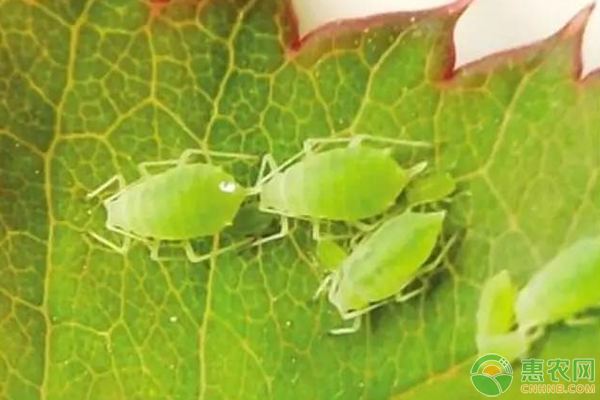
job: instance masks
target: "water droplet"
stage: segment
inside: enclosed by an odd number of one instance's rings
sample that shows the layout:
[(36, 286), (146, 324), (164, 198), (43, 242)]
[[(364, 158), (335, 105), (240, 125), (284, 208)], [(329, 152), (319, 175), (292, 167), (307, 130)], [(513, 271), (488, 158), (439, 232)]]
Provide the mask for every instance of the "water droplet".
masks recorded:
[(358, 386), (361, 388), (365, 387), (364, 386), (364, 383), (363, 382), (359, 382)]
[(174, 323), (177, 322), (178, 318), (177, 316), (171, 316), (170, 318), (170, 322)]
[(294, 365), (295, 364), (297, 360), (295, 359), (297, 358), (293, 357), (292, 356), (291, 361)]
[(289, 327), (287, 328), (291, 327), (292, 323), (289, 319), (288, 321), (286, 321), (285, 325), (287, 326), (285, 327)]
[(170, 367), (168, 368), (172, 370), (175, 369), (175, 364), (171, 364), (168, 366)]
[(219, 188), (222, 192), (229, 193), (233, 193), (236, 189), (236, 185), (234, 182), (223, 181), (219, 184)]
[(20, 147), (20, 143), (16, 142), (18, 143), (15, 143), (15, 147), (19, 148)]

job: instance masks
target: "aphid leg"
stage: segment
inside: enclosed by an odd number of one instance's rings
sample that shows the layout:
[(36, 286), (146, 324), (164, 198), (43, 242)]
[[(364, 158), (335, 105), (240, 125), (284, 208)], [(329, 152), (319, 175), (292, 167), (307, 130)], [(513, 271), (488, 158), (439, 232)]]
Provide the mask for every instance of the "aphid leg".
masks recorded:
[(86, 195), (86, 198), (89, 199), (94, 198), (114, 184), (115, 182), (119, 184), (118, 185), (119, 192), (127, 185), (124, 178), (121, 174), (117, 174), (106, 181), (91, 192)]
[(281, 228), (279, 232), (270, 236), (265, 237), (258, 240), (251, 245), (256, 246), (265, 244), (269, 242), (277, 240), (283, 238), (287, 236), (289, 232), (289, 219), (285, 216), (281, 216)]
[(173, 166), (178, 164), (179, 160), (177, 159), (171, 159), (173, 160), (155, 161), (151, 161), (139, 163), (137, 167), (139, 172), (141, 176), (145, 177), (150, 176), (152, 175), (148, 169), (148, 167), (156, 167)]
[(160, 241), (153, 241), (147, 244), (150, 251), (150, 258), (154, 261), (160, 261), (162, 260), (159, 254), (160, 246)]
[(325, 241), (344, 240), (352, 237), (352, 234), (330, 235), (321, 235), (321, 226), (319, 220), (311, 220), (312, 230), (312, 238), (317, 242), (321, 241)]
[(420, 294), (425, 290), (426, 286), (427, 285), (422, 285), (422, 286), (417, 289), (416, 289), (404, 294), (403, 293), (399, 293), (394, 296), (394, 300), (397, 302), (403, 302), (407, 301), (412, 298), (419, 295)]
[(88, 232), (90, 236), (102, 244), (114, 251), (120, 254), (126, 254), (131, 246), (131, 237), (124, 235), (123, 242), (119, 245), (100, 235), (92, 231)]
[(216, 157), (229, 158), (251, 160), (256, 160), (258, 156), (244, 154), (242, 153), (224, 152), (208, 150), (198, 149), (186, 149), (181, 155), (178, 163), (181, 165), (189, 163), (191, 158), (196, 155), (201, 155), (205, 158), (207, 162), (211, 162), (210, 157)]
[(324, 278), (315, 292), (313, 296), (313, 300), (316, 300), (320, 295), (326, 291), (328, 291), (332, 284), (334, 279), (333, 274), (329, 274)]
[(190, 241), (186, 241), (184, 247), (188, 260), (195, 263), (204, 261), (213, 257), (233, 250), (250, 244), (252, 239), (249, 239), (226, 247), (220, 248), (218, 250), (205, 254), (200, 254), (195, 251)]
[[(304, 155), (306, 151), (302, 150), (291, 157), (282, 164), (278, 166), (274, 158), (270, 153), (263, 156), (259, 173), (257, 180), (254, 186), (254, 191), (259, 191), (261, 185), (265, 182), (269, 180), (276, 174), (285, 169), (289, 166), (294, 163)], [(267, 167), (269, 168), (269, 172), (267, 174)]]
[(186, 241), (184, 247), (185, 252), (187, 257), (190, 262), (196, 263), (201, 262), (210, 258), (211, 258), (212, 254), (213, 253), (200, 254), (195, 251), (190, 241)]
[(422, 266), (417, 272), (417, 276), (421, 276), (427, 274), (435, 269), (444, 259), (457, 238), (457, 234), (455, 234), (446, 242), (441, 250), (437, 256), (433, 261)]
[(381, 220), (373, 223), (367, 223), (360, 221), (355, 221), (350, 224), (355, 227), (359, 230), (363, 232), (368, 232), (372, 231), (380, 226), (380, 225), (385, 221)]
[(355, 248), (362, 240), (365, 236), (365, 233), (363, 232), (359, 232), (353, 236), (350, 240), (349, 246), (351, 247), (349, 248)]
[(342, 335), (354, 333), (358, 331), (360, 329), (361, 325), (361, 321), (362, 317), (358, 316), (353, 319), (352, 325), (351, 325), (347, 327), (332, 329), (328, 332), (332, 335)]
[(175, 257), (169, 257), (160, 255), (161, 241), (157, 240), (152, 240), (147, 243), (147, 245), (150, 251), (150, 256), (151, 260), (159, 262), (162, 261), (176, 260), (179, 258)]
[(313, 220), (311, 221), (312, 229), (312, 237), (315, 241), (320, 242), (318, 241), (326, 240), (321, 236), (320, 227), (320, 222), (317, 220)]
[[(251, 190), (253, 192), (260, 193), (260, 186), (272, 176), (279, 168), (273, 156), (270, 153), (263, 156), (261, 163), (257, 180)], [(267, 168), (271, 171), (267, 174)]]
[(380, 306), (386, 303), (386, 301), (385, 301), (372, 304), (364, 309), (349, 312), (342, 314), (342, 319), (347, 320), (353, 319), (352, 326), (348, 327), (334, 329), (329, 331), (331, 335), (337, 335), (353, 333), (359, 330), (361, 323), (361, 319), (363, 315)]

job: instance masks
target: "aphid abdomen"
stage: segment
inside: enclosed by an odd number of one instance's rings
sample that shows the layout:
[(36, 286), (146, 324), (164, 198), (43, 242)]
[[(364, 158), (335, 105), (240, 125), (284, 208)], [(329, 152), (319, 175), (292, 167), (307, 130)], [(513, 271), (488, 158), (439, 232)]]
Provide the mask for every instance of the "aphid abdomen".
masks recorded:
[(520, 328), (525, 329), (530, 327), (548, 324), (566, 319), (590, 307), (600, 305), (600, 238), (580, 240), (565, 250), (561, 252), (535, 275), (519, 293), (516, 305), (516, 317)]
[(374, 216), (383, 212), (391, 206), (408, 181), (408, 174), (385, 151), (366, 147), (357, 146), (332, 150), (307, 156), (304, 160), (293, 165), (285, 171), (264, 184), (261, 200), (261, 207), (277, 210), (289, 216), (348, 221), (357, 220)]
[[(241, 204), (245, 195), (245, 190), (234, 182), (232, 177), (221, 169), (207, 164), (192, 164), (177, 167), (141, 181), (128, 189), (111, 204), (107, 205), (110, 222), (122, 229), (140, 236), (169, 240), (182, 240), (215, 234), (231, 222)], [(118, 220), (114, 215), (124, 216)]]
[(358, 305), (353, 303), (356, 298), (365, 298), (372, 302), (376, 302), (390, 297), (398, 293), (407, 283), (411, 282), (417, 271), (429, 258), (434, 248), (442, 228), (445, 212), (423, 213), (406, 212), (389, 220), (367, 239), (359, 244), (343, 264), (341, 268), (341, 279), (335, 297), (338, 308), (349, 310), (356, 309)]

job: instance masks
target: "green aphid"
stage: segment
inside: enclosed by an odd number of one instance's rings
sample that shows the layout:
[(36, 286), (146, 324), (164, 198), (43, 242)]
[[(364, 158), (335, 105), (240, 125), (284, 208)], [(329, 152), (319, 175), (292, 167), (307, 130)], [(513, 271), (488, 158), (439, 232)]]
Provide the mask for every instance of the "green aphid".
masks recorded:
[(542, 336), (547, 325), (563, 321), (573, 324), (587, 322), (576, 317), (591, 308), (600, 306), (600, 238), (587, 238), (578, 241), (560, 253), (545, 266), (539, 270), (517, 294), (508, 274), (504, 271), (487, 282), (482, 292), (477, 318), (477, 345), (480, 353), (496, 352), (511, 360), (515, 360), (526, 352), (536, 340)]
[(486, 281), (482, 290), (476, 317), (477, 327), (477, 334), (476, 339), (479, 356), (491, 353), (501, 354), (510, 361), (514, 361), (520, 356), (525, 355), (529, 347), (529, 338), (520, 331), (513, 331), (515, 324), (514, 310), (517, 293), (517, 289), (512, 282), (508, 271), (504, 270)]
[(449, 173), (437, 171), (417, 178), (411, 181), (408, 185), (405, 192), (408, 207), (412, 207), (422, 205), (428, 203), (433, 203), (447, 199), (456, 189), (456, 181)]
[(346, 251), (339, 245), (335, 241), (326, 239), (317, 242), (316, 251), (316, 255), (322, 267), (326, 270), (331, 272), (336, 270), (342, 264), (344, 260), (348, 255)]
[[(341, 258), (341, 248), (333, 242), (319, 243), (318, 253), (326, 267), (332, 271), (324, 280), (317, 291), (315, 297), (325, 291), (328, 291), (328, 299), (337, 309), (344, 320), (353, 320), (353, 326), (331, 330), (331, 334), (342, 334), (356, 332), (359, 328), (362, 315), (392, 300), (405, 301), (419, 294), (424, 287), (406, 292), (407, 287), (417, 278), (429, 272), (438, 265), (451, 245), (452, 240), (448, 242), (437, 258), (433, 261), (424, 265), (433, 252), (442, 228), (445, 212), (417, 213), (409, 211), (389, 219), (353, 249), (349, 255)], [(331, 265), (342, 259), (337, 268)]]
[(477, 322), (477, 332), (481, 335), (494, 335), (509, 332), (514, 326), (515, 322), (514, 311), (514, 307), (517, 294), (517, 289), (513, 284), (508, 271), (504, 270), (487, 280), (482, 289), (476, 318)]
[(544, 267), (536, 273), (519, 293), (517, 298), (515, 312), (519, 329), (526, 331), (532, 328), (541, 327), (560, 321), (573, 319), (578, 314), (592, 307), (600, 307), (600, 237), (579, 240), (561, 252)]
[[(376, 148), (363, 143), (367, 141), (385, 144), (429, 148), (428, 143), (381, 138), (363, 135), (350, 138), (330, 139), (309, 139), (304, 143), (303, 151), (288, 160), (282, 166), (277, 166), (272, 156), (267, 154), (264, 158), (256, 187), (260, 192), (260, 210), (282, 216), (281, 232), (263, 239), (263, 243), (283, 237), (288, 233), (287, 217), (309, 220), (313, 223), (313, 238), (321, 239), (319, 221), (323, 220), (347, 222), (361, 226), (361, 221), (380, 214), (388, 210), (413, 176), (424, 170), (426, 163), (420, 163), (407, 170), (400, 166), (390, 154), (389, 149)], [(347, 143), (350, 145), (326, 150), (314, 150), (319, 145), (339, 145)], [(272, 169), (266, 174), (267, 167)]]
[[(193, 262), (197, 262), (248, 243), (239, 243), (205, 255), (197, 254), (190, 243), (191, 239), (215, 235), (231, 224), (243, 201), (250, 191), (237, 183), (234, 178), (220, 167), (205, 163), (190, 163), (191, 158), (196, 155), (245, 159), (255, 159), (255, 157), (236, 153), (209, 152), (201, 150), (190, 149), (185, 151), (178, 160), (141, 163), (138, 167), (141, 178), (130, 184), (126, 184), (125, 179), (119, 174), (110, 179), (88, 195), (88, 199), (94, 197), (107, 189), (115, 183), (119, 184), (119, 191), (102, 202), (107, 212), (106, 229), (124, 235), (123, 243), (118, 245), (96, 233), (90, 233), (94, 238), (110, 248), (120, 253), (126, 253), (131, 245), (131, 239), (142, 241), (150, 247), (152, 260), (160, 260), (159, 251), (161, 241), (182, 241), (188, 259)], [(160, 173), (152, 174), (148, 171), (148, 167), (170, 167)]]

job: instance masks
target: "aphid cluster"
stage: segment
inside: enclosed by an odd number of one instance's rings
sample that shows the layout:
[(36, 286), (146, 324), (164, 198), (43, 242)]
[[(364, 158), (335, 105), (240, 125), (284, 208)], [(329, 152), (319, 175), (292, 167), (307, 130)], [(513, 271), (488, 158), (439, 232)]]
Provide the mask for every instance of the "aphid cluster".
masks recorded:
[(562, 321), (571, 324), (586, 323), (586, 319), (575, 319), (578, 315), (590, 308), (600, 306), (600, 237), (581, 239), (561, 252), (534, 275), (519, 292), (513, 284), (507, 271), (503, 271), (488, 280), (485, 284), (481, 295), (477, 317), (477, 344), (479, 352), (483, 354), (492, 352), (502, 354), (509, 360), (513, 360), (525, 354), (534, 342), (543, 335), (546, 326)]
[[(360, 316), (392, 299), (404, 301), (420, 293), (422, 288), (406, 291), (414, 280), (422, 276), (438, 265), (453, 241), (447, 243), (433, 262), (425, 263), (430, 259), (442, 230), (445, 211), (417, 212), (416, 208), (428, 203), (441, 201), (455, 190), (455, 181), (446, 173), (422, 174), (428, 165), (423, 161), (407, 169), (400, 166), (390, 153), (392, 146), (430, 147), (428, 143), (387, 139), (362, 135), (349, 138), (331, 139), (310, 139), (305, 142), (302, 151), (278, 167), (270, 154), (263, 158), (255, 187), (245, 188), (220, 167), (207, 162), (191, 162), (196, 155), (252, 160), (252, 155), (186, 150), (179, 159), (140, 164), (139, 169), (142, 178), (128, 185), (120, 174), (112, 178), (88, 195), (93, 198), (115, 183), (119, 183), (119, 191), (102, 202), (107, 212), (106, 228), (124, 236), (122, 244), (117, 244), (96, 233), (90, 233), (94, 238), (117, 252), (128, 251), (132, 238), (147, 243), (153, 260), (161, 259), (160, 252), (161, 241), (181, 241), (189, 261), (198, 262), (220, 253), (244, 246), (263, 244), (287, 236), (289, 228), (288, 218), (307, 220), (312, 224), (313, 238), (317, 240), (317, 256), (330, 273), (325, 279), (316, 294), (327, 290), (329, 300), (339, 311), (343, 319), (354, 319), (352, 327), (336, 329), (332, 333), (351, 333), (360, 327)], [(214, 235), (229, 230), (234, 223), (238, 230), (252, 234), (271, 226), (270, 214), (281, 218), (279, 230), (255, 239), (245, 239), (215, 252), (198, 255), (191, 243), (192, 239)], [(344, 223), (357, 232), (350, 244), (351, 252), (321, 233), (323, 221)], [(406, 192), (404, 212), (392, 212), (402, 192)], [(167, 167), (163, 172), (151, 174), (147, 167)], [(245, 198), (258, 195), (258, 202), (243, 205)]]
[[(120, 190), (103, 201), (107, 214), (106, 228), (123, 236), (122, 244), (117, 244), (93, 231), (90, 235), (116, 252), (127, 253), (132, 239), (146, 243), (154, 260), (160, 259), (161, 241), (180, 241), (189, 261), (197, 262), (236, 248), (264, 244), (284, 237), (288, 234), (290, 218), (305, 220), (312, 224), (312, 236), (317, 241), (316, 254), (320, 263), (328, 272), (315, 294), (327, 293), (328, 300), (351, 325), (332, 330), (333, 334), (351, 333), (359, 329), (362, 315), (390, 301), (405, 301), (423, 292), (424, 284), (415, 288), (415, 283), (439, 265), (452, 245), (454, 238), (449, 239), (433, 257), (446, 215), (445, 210), (425, 210), (429, 205), (443, 201), (457, 188), (454, 179), (446, 173), (424, 173), (428, 165), (423, 162), (406, 169), (399, 165), (389, 152), (393, 146), (430, 147), (427, 143), (387, 139), (361, 135), (348, 138), (306, 140), (302, 151), (278, 166), (270, 154), (263, 157), (257, 182), (252, 188), (243, 187), (224, 169), (209, 162), (192, 162), (195, 156), (252, 160), (258, 158), (245, 154), (187, 150), (176, 160), (143, 163), (138, 166), (141, 177), (129, 185), (117, 174), (88, 195), (93, 198), (117, 183)], [(581, 240), (559, 254), (518, 292), (505, 270), (488, 280), (483, 289), (477, 314), (477, 345), (480, 353), (501, 353), (511, 360), (527, 352), (532, 343), (541, 336), (547, 325), (566, 320), (591, 307), (600, 305), (600, 238)], [(206, 254), (200, 254), (194, 250), (191, 240), (220, 233), (228, 232), (241, 238), (234, 244)], [(322, 234), (322, 222), (344, 223), (355, 233), (346, 247), (334, 240), (342, 237)], [(275, 215), (281, 218), (279, 229), (273, 229)], [(398, 199), (402, 193), (404, 205), (397, 211)], [(148, 168), (167, 168), (153, 175)], [(259, 196), (257, 201), (243, 204), (251, 196)]]

